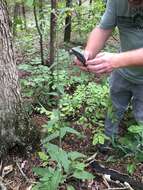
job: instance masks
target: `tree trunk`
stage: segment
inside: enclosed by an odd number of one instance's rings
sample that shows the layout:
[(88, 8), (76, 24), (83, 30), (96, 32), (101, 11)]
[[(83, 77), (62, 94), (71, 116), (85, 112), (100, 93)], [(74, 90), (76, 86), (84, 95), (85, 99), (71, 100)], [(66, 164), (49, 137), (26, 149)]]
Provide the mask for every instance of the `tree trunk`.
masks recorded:
[(79, 0), (79, 6), (83, 5), (82, 4), (82, 0)]
[(24, 22), (24, 28), (27, 32), (27, 26), (26, 17), (26, 13), (25, 4), (23, 0), (21, 5), (22, 11), (22, 15)]
[(19, 3), (16, 2), (14, 6), (14, 12), (13, 25), (13, 36), (15, 37), (17, 34), (17, 30), (16, 32), (17, 26), (17, 20), (19, 17)]
[(20, 88), (18, 82), (18, 74), (16, 69), (16, 65), (14, 57), (14, 53), (11, 38), (10, 31), (8, 14), (7, 13), (6, 4), (4, 0), (0, 0), (0, 156), (17, 143), (25, 145), (25, 143), (31, 142), (31, 138), (30, 136), (31, 134), (34, 139), (35, 135), (31, 133), (33, 129), (29, 124), (31, 124), (29, 122), (23, 113), (21, 103)]
[(44, 21), (44, 17), (43, 6), (43, 0), (39, 0), (39, 14), (40, 28), (43, 33), (43, 27), (45, 23)]
[[(65, 27), (64, 38), (64, 42), (70, 42), (71, 34), (71, 15), (67, 15), (65, 22)], [(72, 0), (67, 0), (66, 3), (66, 7), (71, 8), (72, 2)]]
[(52, 13), (51, 11), (50, 27), (50, 61), (49, 66), (51, 66), (54, 62), (55, 53), (56, 45), (56, 19), (57, 21), (56, 17), (55, 13), (56, 15), (57, 1), (58, 0), (51, 0), (51, 9)]
[(35, 21), (36, 26), (39, 36), (40, 51), (41, 57), (41, 64), (44, 65), (44, 56), (43, 41), (43, 36), (42, 31), (39, 25), (37, 14), (36, 9), (36, 0), (34, 0), (33, 3), (33, 10)]

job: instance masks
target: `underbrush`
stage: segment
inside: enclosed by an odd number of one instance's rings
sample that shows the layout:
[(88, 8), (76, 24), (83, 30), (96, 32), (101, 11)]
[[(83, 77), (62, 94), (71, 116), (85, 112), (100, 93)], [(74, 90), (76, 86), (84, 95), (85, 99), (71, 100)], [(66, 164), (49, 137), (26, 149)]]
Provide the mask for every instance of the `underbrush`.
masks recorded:
[[(107, 137), (104, 134), (104, 120), (106, 112), (110, 105), (110, 101), (108, 97), (109, 92), (108, 83), (105, 78), (97, 82), (97, 78), (94, 76), (87, 73), (82, 73), (76, 68), (70, 65), (71, 61), (68, 52), (62, 50), (59, 54), (61, 54), (61, 59), (59, 59), (62, 64), (55, 63), (55, 69), (52, 74), (51, 71), (47, 66), (42, 66), (37, 63), (36, 59), (27, 64), (19, 65), (19, 68), (31, 74), (22, 80), (21, 81), (22, 89), (23, 93), (23, 97), (30, 98), (32, 107), (30, 106), (29, 110), (33, 113), (34, 112), (42, 115), (46, 115), (47, 119), (47, 124), (44, 125), (45, 133), (44, 137), (41, 142), (41, 150), (38, 154), (43, 163), (42, 168), (34, 168), (33, 170), (39, 177), (39, 181), (33, 189), (44, 189), (55, 190), (62, 184), (66, 184), (66, 188), (69, 190), (73, 190), (74, 186), (68, 182), (72, 178), (84, 180), (94, 179), (94, 176), (86, 170), (86, 160), (88, 155), (83, 155), (82, 153), (75, 151), (65, 151), (63, 145), (64, 139), (70, 134), (82, 141), (86, 137), (83, 134), (72, 127), (74, 125), (78, 125), (91, 130), (93, 136), (91, 137), (93, 145), (99, 144), (103, 144)], [(128, 158), (128, 162), (126, 164), (127, 172), (132, 175), (139, 163), (143, 161), (143, 153), (142, 149), (143, 143), (142, 128), (137, 126), (132, 126), (128, 129), (128, 133), (123, 137), (119, 139), (118, 143), (113, 142), (114, 147), (119, 156), (122, 157)]]

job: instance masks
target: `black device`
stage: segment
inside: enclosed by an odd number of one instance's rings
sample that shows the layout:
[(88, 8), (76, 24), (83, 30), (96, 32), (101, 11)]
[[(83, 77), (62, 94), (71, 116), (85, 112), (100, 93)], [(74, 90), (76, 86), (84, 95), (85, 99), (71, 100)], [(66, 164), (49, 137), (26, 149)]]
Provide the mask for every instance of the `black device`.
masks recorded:
[(86, 60), (84, 56), (81, 52), (79, 52), (81, 51), (76, 48), (72, 48), (71, 51), (71, 53), (75, 55), (80, 62), (83, 63), (84, 66), (88, 66), (86, 64)]

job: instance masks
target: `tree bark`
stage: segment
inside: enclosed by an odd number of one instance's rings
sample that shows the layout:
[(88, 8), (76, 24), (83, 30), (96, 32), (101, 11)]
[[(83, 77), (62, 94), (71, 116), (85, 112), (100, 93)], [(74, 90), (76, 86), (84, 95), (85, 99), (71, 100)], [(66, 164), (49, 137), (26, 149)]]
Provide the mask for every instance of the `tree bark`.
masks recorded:
[(43, 41), (43, 36), (42, 31), (39, 25), (37, 14), (36, 9), (36, 0), (34, 0), (33, 3), (33, 10), (35, 21), (36, 26), (39, 36), (40, 51), (41, 57), (41, 64), (44, 65), (44, 56)]
[(16, 65), (15, 61), (13, 48), (10, 31), (9, 22), (9, 18), (7, 12), (6, 6), (6, 2), (4, 0), (0, 0), (0, 156), (17, 143), (25, 145), (34, 139), (30, 139), (35, 137), (36, 138), (35, 134), (32, 134), (34, 128), (30, 126), (30, 121), (28, 121), (25, 115), (22, 110), (21, 100), (20, 89), (18, 81), (18, 74), (16, 69)]
[(39, 14), (40, 28), (43, 33), (43, 28), (45, 24), (44, 19), (43, 5), (43, 0), (39, 0)]
[(26, 16), (26, 12), (24, 0), (23, 0), (21, 6), (22, 10), (22, 14), (24, 22), (24, 28), (27, 32), (27, 27)]
[(51, 0), (51, 11), (50, 26), (50, 60), (48, 66), (51, 66), (54, 62), (55, 53), (56, 45), (56, 20), (57, 22), (56, 16), (57, 0)]
[(20, 9), (19, 3), (16, 2), (14, 6), (14, 11), (13, 24), (13, 36), (15, 37), (17, 34), (17, 30), (16, 32), (17, 26), (17, 20), (20, 14), (19, 11), (19, 7)]
[[(70, 42), (71, 36), (71, 19), (72, 19), (71, 15), (67, 15), (67, 16), (65, 20), (65, 27), (64, 38), (64, 42)], [(71, 8), (72, 4), (72, 0), (67, 0), (66, 3), (66, 7)]]

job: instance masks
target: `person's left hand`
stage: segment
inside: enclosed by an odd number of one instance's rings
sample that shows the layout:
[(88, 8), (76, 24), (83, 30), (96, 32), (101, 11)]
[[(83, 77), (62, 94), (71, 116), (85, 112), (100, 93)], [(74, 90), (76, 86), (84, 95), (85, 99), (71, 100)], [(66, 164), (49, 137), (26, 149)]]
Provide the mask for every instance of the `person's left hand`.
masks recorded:
[(97, 56), (93, 59), (86, 62), (88, 71), (96, 74), (100, 74), (109, 73), (116, 68), (118, 68), (117, 61), (118, 58), (117, 57), (118, 54), (116, 53), (110, 53), (105, 52), (97, 54)]

